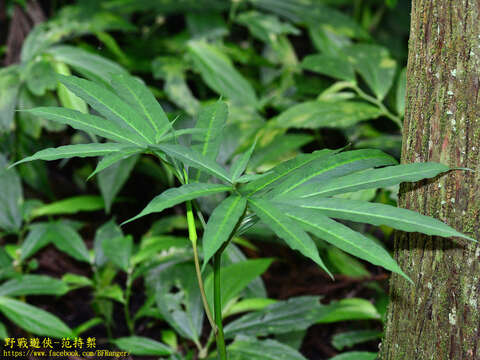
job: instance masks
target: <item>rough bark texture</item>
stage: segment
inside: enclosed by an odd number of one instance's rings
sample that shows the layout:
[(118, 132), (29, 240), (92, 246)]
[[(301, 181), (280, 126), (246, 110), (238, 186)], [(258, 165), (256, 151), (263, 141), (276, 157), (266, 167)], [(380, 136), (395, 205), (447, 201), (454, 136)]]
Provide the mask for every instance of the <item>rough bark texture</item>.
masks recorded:
[[(403, 135), (402, 163), (436, 161), (457, 167), (472, 168), (475, 172), (456, 170), (432, 180), (414, 184), (404, 184), (401, 188), (399, 205), (442, 220), (458, 230), (480, 240), (479, 222), (480, 204), (480, 105), (479, 97), (480, 73), (480, 0), (413, 0), (407, 76), (407, 105)], [(386, 336), (381, 348), (382, 359), (415, 360), (429, 359), (442, 360), (480, 359), (480, 247), (469, 241), (424, 236), (414, 233), (396, 233), (395, 255), (401, 267), (414, 280), (412, 285), (396, 275), (391, 280), (391, 303), (387, 317)]]

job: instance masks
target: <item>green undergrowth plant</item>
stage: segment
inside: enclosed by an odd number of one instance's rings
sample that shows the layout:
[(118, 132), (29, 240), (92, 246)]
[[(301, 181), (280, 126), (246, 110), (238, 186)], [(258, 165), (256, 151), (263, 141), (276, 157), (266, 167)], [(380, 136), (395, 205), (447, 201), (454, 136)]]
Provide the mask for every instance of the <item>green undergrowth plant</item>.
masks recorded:
[[(121, 160), (140, 153), (152, 155), (175, 175), (180, 186), (170, 188), (154, 198), (139, 214), (124, 223), (180, 205), (186, 207), (186, 220), (194, 264), (157, 273), (164, 281), (156, 282), (155, 272), (151, 273), (146, 282), (154, 282), (166, 298), (156, 300), (172, 310), (162, 314), (180, 335), (193, 340), (201, 357), (205, 357), (214, 337), (218, 358), (227, 359), (227, 338), (239, 336), (228, 348), (228, 352), (233, 354), (240, 348), (255, 348), (258, 340), (240, 336), (269, 334), (269, 330), (248, 332), (251, 319), (259, 319), (266, 324), (272, 308), (284, 306), (278, 303), (234, 321), (223, 327), (224, 310), (232, 311), (228, 304), (231, 288), (245, 279), (241, 271), (229, 273), (228, 267), (222, 268), (222, 256), (234, 238), (260, 221), (290, 247), (312, 260), (333, 278), (332, 274), (319, 254), (314, 238), (319, 238), (347, 253), (401, 275), (411, 281), (381, 244), (347, 226), (344, 221), (390, 226), (395, 229), (447, 237), (458, 237), (473, 240), (438, 220), (407, 210), (383, 204), (350, 199), (343, 194), (435, 177), (452, 170), (439, 163), (405, 164), (399, 165), (393, 157), (378, 150), (325, 149), (299, 155), (272, 168), (264, 173), (245, 173), (256, 144), (237, 156), (228, 169), (216, 162), (224, 129), (228, 118), (228, 105), (220, 100), (203, 108), (194, 128), (176, 130), (150, 91), (137, 79), (125, 74), (113, 74), (107, 85), (71, 76), (59, 76), (58, 80), (70, 91), (90, 105), (99, 115), (93, 115), (66, 108), (44, 107), (27, 110), (32, 114), (102, 137), (109, 141), (64, 146), (42, 150), (18, 162), (99, 156), (103, 156), (92, 176)], [(197, 331), (203, 315), (198, 303), (202, 304), (212, 330), (206, 344), (202, 345)], [(115, 237), (116, 241), (105, 249), (115, 254), (132, 246), (131, 238)], [(113, 263), (128, 273), (131, 264), (123, 253), (112, 257)], [(318, 298), (302, 298), (297, 308), (314, 306)], [(206, 200), (216, 203), (208, 218), (204, 216)], [(263, 259), (254, 277), (264, 272), (270, 260)], [(272, 340), (265, 340), (262, 346), (279, 350)], [(177, 297), (183, 299), (183, 303), (172, 308), (170, 300)], [(183, 290), (169, 294), (170, 286), (177, 289), (181, 283)], [(118, 340), (117, 345), (127, 348), (133, 344)], [(222, 278), (230, 276), (232, 281), (225, 282)], [(201, 242), (197, 234), (202, 229)]]

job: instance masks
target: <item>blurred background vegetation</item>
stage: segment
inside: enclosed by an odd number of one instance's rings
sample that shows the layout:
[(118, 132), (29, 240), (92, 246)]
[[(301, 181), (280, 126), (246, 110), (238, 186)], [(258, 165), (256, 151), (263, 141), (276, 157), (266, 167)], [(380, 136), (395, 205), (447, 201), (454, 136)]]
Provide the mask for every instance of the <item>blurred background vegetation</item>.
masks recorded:
[[(77, 335), (98, 337), (107, 346), (132, 349), (127, 336), (134, 335), (163, 342), (173, 354), (148, 351), (143, 354), (168, 356), (172, 359), (193, 359), (204, 355), (195, 343), (204, 339), (201, 320), (195, 335), (181, 327), (191, 309), (197, 309), (196, 292), (182, 274), (191, 272), (185, 221), (180, 208), (162, 216), (150, 216), (120, 229), (117, 224), (137, 214), (152, 197), (175, 184), (171, 171), (149, 157), (132, 156), (99, 173), (97, 178), (86, 181), (97, 162), (87, 159), (27, 163), (7, 171), (5, 166), (46, 147), (98, 141), (95, 137), (20, 111), (39, 106), (60, 105), (87, 113), (88, 105), (56, 81), (55, 74), (74, 74), (109, 85), (111, 74), (125, 71), (139, 77), (149, 87), (178, 129), (193, 125), (201, 108), (221, 98), (229, 103), (229, 117), (218, 160), (226, 166), (258, 139), (248, 172), (263, 172), (297, 154), (327, 148), (378, 148), (399, 158), (404, 110), (405, 76), (410, 9), (408, 1), (382, 0), (160, 0), (6, 1), (0, 3), (0, 133), (0, 267), (0, 295), (16, 298), (63, 320)], [(322, 256), (337, 275), (335, 283), (316, 266), (276, 242), (274, 235), (257, 225), (236, 240), (227, 257), (227, 264), (245, 262), (244, 267), (232, 266), (228, 280), (233, 282), (251, 268), (249, 282), (236, 292), (226, 317), (247, 311), (259, 312), (275, 303), (285, 317), (268, 331), (258, 329), (234, 335), (258, 336), (265, 341), (260, 349), (288, 346), (294, 353), (309, 359), (374, 359), (382, 332), (382, 323), (388, 301), (385, 270), (366, 264), (317, 239)], [(57, 336), (63, 332), (50, 333), (39, 325), (33, 331), (0, 300), (0, 338), (30, 333)], [(396, 204), (397, 187), (363, 191), (342, 195), (351, 198)], [(348, 224), (391, 249), (392, 229)], [(129, 244), (127, 264), (118, 262), (119, 253), (110, 251), (119, 235)], [(256, 347), (240, 337), (233, 350), (236, 359), (264, 359), (243, 354), (241, 346)], [(183, 311), (183, 320), (169, 318), (161, 304), (169, 303)], [(315, 315), (291, 312), (320, 297)], [(171, 280), (184, 299), (162, 286)], [(173, 261), (180, 264), (161, 274), (161, 265)], [(201, 203), (207, 214), (215, 204)], [(12, 292), (12, 286), (27, 289)]]

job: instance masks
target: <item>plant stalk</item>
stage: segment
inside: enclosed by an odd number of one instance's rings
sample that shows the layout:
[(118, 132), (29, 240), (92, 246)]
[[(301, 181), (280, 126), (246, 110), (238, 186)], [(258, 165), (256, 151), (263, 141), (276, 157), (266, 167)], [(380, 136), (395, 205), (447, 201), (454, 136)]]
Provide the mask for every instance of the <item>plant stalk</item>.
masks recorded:
[(220, 276), (221, 270), (221, 256), (224, 249), (221, 249), (215, 253), (213, 261), (214, 269), (214, 306), (215, 322), (217, 327), (216, 338), (217, 347), (218, 355), (220, 360), (226, 360), (227, 356), (224, 335), (222, 321), (221, 293), (221, 280)]
[(197, 235), (192, 205), (191, 201), (187, 201), (186, 205), (187, 207), (187, 220), (189, 235), (190, 240), (192, 244), (194, 254), (194, 258), (195, 268), (197, 279), (205, 312), (208, 320), (211, 326), (216, 334), (217, 329), (210, 310), (206, 296), (200, 267), (199, 260), (197, 245)]

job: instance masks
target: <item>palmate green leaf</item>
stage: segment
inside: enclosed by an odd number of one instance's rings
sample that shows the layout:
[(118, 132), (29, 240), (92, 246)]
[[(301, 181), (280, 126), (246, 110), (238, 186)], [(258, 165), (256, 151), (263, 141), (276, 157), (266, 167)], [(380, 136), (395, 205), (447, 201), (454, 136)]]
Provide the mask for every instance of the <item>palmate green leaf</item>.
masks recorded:
[(457, 231), (439, 220), (423, 215), (413, 211), (383, 204), (336, 198), (312, 197), (307, 198), (295, 199), (292, 198), (288, 199), (288, 204), (297, 206), (307, 209), (316, 209), (326, 216), (334, 218), (347, 220), (375, 225), (386, 225), (396, 229), (408, 232), (420, 232), (429, 235), (433, 235), (447, 237), (459, 237), (474, 241), (476, 240)]
[(233, 182), (237, 182), (245, 170), (246, 169), (256, 145), (256, 141), (254, 141), (254, 142), (246, 152), (239, 156), (239, 157), (232, 165), (230, 169), (230, 175), (231, 177)]
[(408, 279), (396, 262), (384, 248), (371, 239), (358, 232), (354, 231), (346, 226), (331, 219), (326, 216), (319, 210), (307, 209), (290, 205), (290, 202), (286, 202), (281, 208), (289, 218), (293, 219), (297, 223), (305, 230), (348, 253), (372, 263), (372, 264), (381, 266), (389, 270), (400, 274)]
[(113, 341), (121, 350), (128, 351), (130, 354), (135, 355), (144, 356), (149, 355), (156, 356), (169, 355), (175, 351), (166, 345), (162, 343), (149, 338), (137, 336), (131, 336), (127, 337), (118, 338)]
[(333, 277), (319, 256), (317, 247), (313, 241), (304, 230), (288, 217), (272, 203), (266, 200), (257, 198), (248, 200), (249, 205), (255, 213), (270, 229), (274, 231), (276, 235), (285, 240), (286, 242), (292, 249), (297, 250), (305, 256), (308, 257), (314, 261), (331, 276)]
[[(88, 157), (103, 156), (117, 153), (126, 149), (132, 149), (132, 146), (115, 143), (92, 143), (88, 144), (81, 144), (61, 146), (56, 148), (52, 148), (41, 150), (30, 156), (19, 161), (12, 165), (13, 166), (26, 162), (36, 160), (49, 160), (47, 161), (76, 157)], [(135, 147), (134, 149), (139, 149)]]
[(35, 208), (31, 213), (31, 217), (34, 218), (42, 216), (47, 216), (65, 214), (73, 214), (84, 211), (94, 211), (99, 210), (104, 208), (104, 203), (99, 196), (87, 195), (82, 195), (65, 199), (45, 205)]
[(356, 150), (344, 152), (330, 156), (327, 158), (322, 158), (308, 166), (304, 166), (293, 173), (280, 184), (275, 187), (271, 193), (275, 196), (287, 193), (298, 188), (304, 184), (311, 183), (322, 183), (331, 179), (339, 177), (347, 174), (377, 166), (381, 166), (397, 164), (397, 160), (391, 156), (379, 150), (367, 149), (365, 150)]
[(48, 276), (38, 275), (22, 275), (22, 276), (14, 278), (0, 285), (0, 296), (9, 296), (40, 295), (62, 295), (69, 291), (68, 286), (63, 281)]
[[(195, 128), (200, 129), (204, 129), (205, 131), (199, 134), (194, 134), (192, 137), (192, 148), (206, 158), (215, 161), (218, 155), (222, 138), (221, 133), (222, 135), (228, 116), (228, 108), (225, 102), (221, 101), (217, 101), (216, 103), (205, 106), (200, 111)], [(203, 181), (204, 177), (201, 176), (201, 172), (195, 169), (189, 178), (195, 181)]]
[(291, 298), (285, 301), (279, 301), (260, 311), (247, 314), (227, 324), (224, 329), (226, 338), (232, 338), (239, 334), (255, 336), (263, 336), (271, 334), (279, 334), (302, 330), (306, 329), (317, 321), (319, 311), (327, 307), (319, 303), (319, 297), (313, 296), (304, 296)]
[[(272, 263), (273, 259), (263, 258), (243, 261), (221, 268), (221, 301), (222, 309), (224, 309), (228, 302), (237, 296), (255, 279), (265, 272)], [(213, 272), (205, 279), (205, 291), (210, 308), (213, 312), (214, 306), (213, 307), (214, 300), (213, 298), (214, 286)]]
[(206, 84), (219, 94), (224, 96), (241, 106), (245, 105), (255, 107), (258, 101), (254, 89), (248, 82), (234, 67), (229, 58), (214, 46), (202, 41), (190, 41), (188, 44), (188, 49), (196, 68), (197, 68)]
[(93, 172), (88, 176), (87, 180), (102, 171), (117, 163), (130, 157), (134, 155), (140, 154), (143, 150), (142, 148), (126, 146), (122, 149), (116, 152), (109, 154), (105, 156), (98, 162), (97, 166)]
[(305, 360), (307, 359), (296, 350), (286, 345), (271, 339), (259, 340), (256, 338), (252, 338), (240, 336), (227, 348), (229, 359), (234, 360)]
[(68, 125), (78, 130), (81, 130), (113, 140), (123, 143), (133, 144), (141, 147), (147, 144), (141, 138), (137, 137), (135, 133), (131, 132), (128, 128), (120, 126), (116, 123), (107, 120), (100, 117), (88, 114), (84, 114), (78, 111), (65, 108), (55, 107), (40, 107), (28, 110), (25, 110), (36, 116), (64, 124)]
[(37, 335), (41, 335), (55, 337), (55, 338), (68, 337), (72, 335), (72, 330), (63, 322), (55, 316), (41, 309), (20, 301), (6, 297), (0, 296), (0, 312), (11, 321), (27, 331)]
[(321, 74), (341, 80), (350, 81), (355, 82), (355, 75), (354, 70), (351, 64), (345, 59), (341, 57), (337, 57), (325, 54), (316, 54), (312, 55), (309, 55), (304, 58), (301, 64), (302, 68), (311, 71), (316, 72)]
[(222, 201), (214, 210), (207, 223), (203, 236), (202, 243), (204, 258), (204, 267), (215, 253), (230, 237), (238, 222), (244, 213), (246, 208), (247, 200), (241, 196), (233, 195)]
[(381, 110), (377, 107), (364, 102), (352, 101), (339, 101), (335, 102), (327, 101), (307, 101), (291, 107), (279, 115), (275, 120), (275, 124), (281, 127), (286, 128), (316, 129), (320, 127), (337, 128), (346, 128), (364, 120), (375, 119), (381, 115)]
[(108, 119), (116, 124), (120, 127), (135, 135), (141, 142), (151, 144), (155, 143), (155, 132), (150, 122), (128, 104), (124, 100), (108, 89), (98, 83), (73, 76), (68, 76), (58, 75), (59, 81), (75, 94), (84, 100), (97, 111)]
[(126, 74), (114, 74), (112, 84), (118, 95), (128, 101), (136, 110), (147, 118), (155, 132), (157, 139), (171, 128), (171, 124), (162, 108), (153, 95), (141, 81), (133, 77)]
[(196, 183), (189, 184), (186, 184), (177, 188), (170, 188), (154, 198), (138, 215), (122, 223), (122, 225), (149, 214), (162, 211), (166, 209), (189, 200), (192, 200), (201, 197), (233, 190), (230, 186), (216, 184)]
[(355, 44), (342, 49), (343, 53), (355, 69), (362, 77), (379, 100), (381, 100), (385, 97), (392, 85), (396, 70), (397, 64), (390, 56), (387, 48), (378, 45), (366, 44)]
[(70, 66), (84, 76), (93, 80), (98, 80), (102, 81), (106, 84), (110, 83), (112, 74), (118, 74), (120, 73), (127, 74), (127, 71), (116, 63), (106, 58), (89, 52), (77, 47), (64, 45), (50, 47), (45, 52), (54, 56), (55, 60), (60, 61)]
[(330, 196), (343, 193), (352, 192), (364, 189), (386, 187), (404, 182), (412, 182), (436, 176), (451, 169), (447, 166), (439, 163), (427, 162), (421, 163), (403, 164), (395, 166), (390, 166), (378, 169), (370, 169), (333, 179), (329, 181), (318, 184), (310, 184), (300, 188), (296, 195), (305, 198), (316, 196)]
[(311, 154), (302, 154), (292, 159), (282, 163), (273, 168), (269, 173), (269, 174), (253, 181), (240, 189), (241, 193), (250, 196), (278, 185), (294, 172), (299, 169), (308, 167), (309, 169), (313, 163), (325, 158), (339, 151), (324, 149), (325, 150), (317, 151)]
[(346, 298), (339, 301), (335, 301), (321, 308), (317, 309), (316, 319), (315, 323), (323, 323), (321, 324), (355, 320), (374, 320), (381, 321), (381, 315), (370, 301), (362, 298)]
[(209, 159), (198, 152), (182, 145), (177, 145), (164, 144), (160, 145), (154, 145), (150, 147), (161, 150), (162, 151), (171, 157), (180, 161), (187, 165), (206, 172), (218, 178), (227, 182), (231, 183), (230, 177), (227, 171), (213, 160)]

